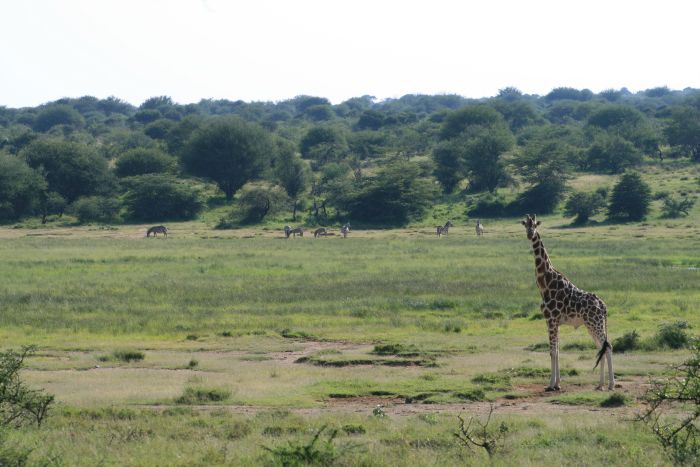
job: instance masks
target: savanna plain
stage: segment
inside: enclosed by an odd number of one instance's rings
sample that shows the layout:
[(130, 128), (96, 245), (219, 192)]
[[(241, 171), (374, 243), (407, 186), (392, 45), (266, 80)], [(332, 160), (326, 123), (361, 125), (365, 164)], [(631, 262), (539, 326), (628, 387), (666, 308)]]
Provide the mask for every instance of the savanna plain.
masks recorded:
[[(617, 403), (609, 404), (611, 392), (595, 390), (599, 374), (592, 371), (596, 350), (584, 328), (561, 327), (562, 392), (545, 393), (549, 370), (546, 325), (540, 315), (532, 252), (518, 219), (486, 221), (486, 235), (476, 238), (471, 221), (456, 221), (449, 234), (438, 239), (429, 223), (402, 230), (353, 230), (348, 238), (286, 238), (274, 227), (215, 232), (203, 222), (171, 224), (168, 238), (145, 238), (145, 225), (0, 230), (0, 338), (5, 349), (34, 343), (37, 347), (21, 376), (33, 387), (54, 395), (57, 401), (43, 425), (9, 432), (7, 441), (30, 451), (26, 462), (36, 465), (278, 465), (306, 449), (332, 465), (554, 465), (662, 465), (669, 462), (651, 432), (634, 418), (644, 408), (643, 395), (651, 379), (665, 375), (688, 352), (661, 348), (614, 353)], [(635, 330), (642, 340), (652, 338), (664, 324), (685, 321), (693, 334), (700, 324), (700, 230), (696, 208), (688, 219), (653, 219), (641, 224), (594, 223), (582, 228), (569, 227), (570, 219), (544, 216), (541, 233), (554, 265), (580, 287), (601, 296), (608, 304), (611, 341)], [(458, 441), (459, 418), (484, 422), (492, 409), (492, 426), (506, 426), (504, 442), (490, 459), (482, 448), (469, 449)]]

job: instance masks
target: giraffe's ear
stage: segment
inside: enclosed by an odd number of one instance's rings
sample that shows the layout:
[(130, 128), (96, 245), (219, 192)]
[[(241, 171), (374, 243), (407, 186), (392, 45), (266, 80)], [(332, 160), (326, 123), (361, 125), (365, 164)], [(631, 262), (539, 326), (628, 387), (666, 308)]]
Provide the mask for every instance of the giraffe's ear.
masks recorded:
[(521, 223), (524, 227), (526, 224), (526, 222), (524, 220), (522, 221), (521, 222)]
[(537, 226), (541, 225), (541, 221), (537, 221), (536, 223), (536, 227)]

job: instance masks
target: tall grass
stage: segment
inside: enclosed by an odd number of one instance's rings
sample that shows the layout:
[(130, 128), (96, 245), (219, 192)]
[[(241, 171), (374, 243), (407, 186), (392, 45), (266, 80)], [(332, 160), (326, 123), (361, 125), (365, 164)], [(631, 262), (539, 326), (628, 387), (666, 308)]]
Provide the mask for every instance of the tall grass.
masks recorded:
[[(524, 318), (538, 311), (539, 295), (534, 283), (534, 263), (525, 235), (479, 239), (453, 235), (445, 239), (393, 237), (283, 241), (269, 238), (215, 239), (171, 239), (155, 242), (114, 239), (72, 239), (38, 238), (6, 239), (0, 246), (0, 276), (6, 278), (0, 286), (0, 322), (5, 330), (44, 332), (50, 335), (75, 332), (126, 335), (194, 335), (226, 329), (237, 332), (299, 330), (318, 337), (342, 336), (350, 339), (359, 325), (364, 339), (400, 331), (444, 333), (458, 322), (460, 330), (479, 333), (484, 320), (511, 321), (523, 320), (516, 328), (541, 326)], [(569, 238), (554, 229), (542, 232), (553, 263), (581, 288), (595, 292), (608, 303), (611, 317), (613, 334), (623, 331), (627, 320), (636, 321), (635, 329), (651, 329), (661, 320), (683, 319), (698, 325), (692, 304), (700, 302), (699, 271), (687, 264), (700, 265), (700, 241), (667, 238), (598, 238), (593, 231), (589, 236)]]

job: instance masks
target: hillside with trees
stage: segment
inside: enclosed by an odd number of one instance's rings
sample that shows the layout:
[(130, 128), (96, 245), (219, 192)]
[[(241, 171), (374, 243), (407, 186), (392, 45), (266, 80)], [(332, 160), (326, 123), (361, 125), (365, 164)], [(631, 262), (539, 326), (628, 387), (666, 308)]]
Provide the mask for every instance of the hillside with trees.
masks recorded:
[[(136, 107), (115, 97), (100, 99), (90, 96), (62, 99), (32, 108), (0, 108), (0, 223), (34, 222), (71, 224), (82, 223), (156, 222), (193, 219), (209, 212), (221, 228), (268, 222), (294, 222), (317, 226), (352, 221), (361, 225), (396, 226), (422, 222), (436, 204), (458, 205), (463, 216), (501, 217), (562, 212), (580, 225), (599, 213), (620, 221), (644, 219), (651, 199), (663, 199), (665, 214), (682, 217), (694, 204), (693, 192), (653, 193), (637, 173), (650, 165), (689, 166), (700, 164), (700, 90), (656, 88), (634, 93), (624, 89), (599, 92), (561, 87), (543, 96), (522, 94), (517, 88), (505, 88), (492, 98), (468, 99), (455, 95), (407, 95), (397, 99), (378, 100), (370, 96), (355, 97), (334, 106), (324, 97), (300, 96), (282, 102), (250, 102), (206, 99), (194, 104), (180, 105), (167, 96), (152, 97)], [(570, 181), (588, 173), (615, 177), (615, 187), (575, 190)]]

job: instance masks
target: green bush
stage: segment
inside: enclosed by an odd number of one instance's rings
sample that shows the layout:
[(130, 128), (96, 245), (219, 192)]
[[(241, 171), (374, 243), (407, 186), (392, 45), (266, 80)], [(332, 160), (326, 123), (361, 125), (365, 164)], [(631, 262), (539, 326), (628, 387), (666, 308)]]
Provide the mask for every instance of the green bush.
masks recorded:
[(667, 323), (661, 324), (654, 338), (654, 340), (658, 347), (676, 349), (685, 348), (690, 344), (691, 338), (686, 331), (692, 327), (687, 322), (683, 321), (678, 321), (671, 323)]
[[(0, 352), (0, 429), (11, 427), (20, 427), (30, 423), (35, 423), (40, 426), (54, 401), (54, 395), (46, 395), (41, 391), (29, 389), (20, 378), (20, 373), (24, 365), (25, 359), (35, 351), (34, 347), (29, 346), (22, 348), (19, 352), (12, 350)], [(5, 451), (3, 448), (3, 456)]]
[(626, 333), (622, 336), (613, 340), (612, 346), (615, 352), (623, 353), (629, 351), (641, 349), (640, 335), (634, 330), (631, 331)]
[(668, 196), (663, 199), (662, 216), (666, 218), (677, 218), (687, 216), (690, 209), (695, 205), (695, 200), (690, 198), (683, 198), (679, 199), (671, 196)]
[(80, 223), (97, 222), (109, 223), (118, 221), (121, 204), (119, 200), (111, 197), (94, 196), (78, 198), (69, 208), (69, 212), (76, 216)]
[(182, 395), (174, 401), (178, 404), (197, 404), (213, 402), (219, 402), (227, 400), (231, 396), (231, 392), (227, 389), (221, 388), (193, 387), (187, 387), (184, 391)]
[(125, 177), (142, 175), (152, 173), (163, 173), (174, 172), (177, 167), (177, 163), (176, 159), (157, 149), (140, 147), (128, 151), (118, 158), (115, 164), (115, 172), (118, 177)]
[(638, 173), (626, 173), (620, 179), (613, 189), (610, 202), (608, 209), (608, 217), (613, 220), (630, 221), (639, 221), (645, 218), (649, 210), (649, 206), (651, 201), (651, 190), (648, 184), (646, 184)]
[(613, 393), (608, 397), (600, 402), (600, 406), (606, 408), (619, 407), (623, 406), (627, 404), (627, 398), (624, 394), (618, 393)]
[(145, 355), (142, 351), (121, 349), (119, 350), (115, 350), (112, 354), (114, 359), (125, 362), (138, 361), (145, 359)]
[(178, 220), (187, 220), (195, 218), (203, 208), (203, 204), (200, 199), (198, 191), (186, 182), (167, 175), (157, 174), (147, 174), (126, 179), (127, 192), (124, 197), (124, 203), (130, 218), (143, 221)]
[(309, 443), (291, 442), (286, 446), (280, 446), (272, 448), (264, 446), (262, 448), (270, 453), (274, 461), (275, 465), (290, 466), (313, 465), (335, 465), (340, 454), (336, 449), (333, 442), (337, 434), (337, 430), (330, 430), (325, 440), (319, 442), (322, 434), (326, 429), (326, 426), (322, 426), (315, 434)]

